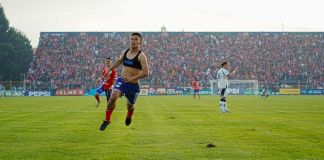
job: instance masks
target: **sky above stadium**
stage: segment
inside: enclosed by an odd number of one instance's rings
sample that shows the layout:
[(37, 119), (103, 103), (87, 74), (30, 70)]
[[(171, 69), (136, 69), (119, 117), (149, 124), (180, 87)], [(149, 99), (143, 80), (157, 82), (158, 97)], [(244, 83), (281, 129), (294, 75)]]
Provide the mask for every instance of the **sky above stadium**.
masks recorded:
[(324, 31), (324, 16), (324, 0), (0, 0), (1, 5), (4, 7), (6, 15), (11, 25), (23, 32), (31, 39), (33, 47), (37, 47), (40, 32), (53, 31), (156, 31), (160, 31), (161, 26), (165, 25), (168, 31)]

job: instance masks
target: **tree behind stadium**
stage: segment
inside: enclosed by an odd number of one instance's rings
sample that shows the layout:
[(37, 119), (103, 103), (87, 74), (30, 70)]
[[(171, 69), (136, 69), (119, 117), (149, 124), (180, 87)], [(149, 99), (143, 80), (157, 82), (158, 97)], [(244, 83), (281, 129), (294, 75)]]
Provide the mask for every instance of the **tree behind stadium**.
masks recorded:
[(30, 40), (21, 32), (14, 28), (9, 26), (9, 22), (5, 16), (3, 8), (0, 3), (0, 81), (17, 80), (21, 80), (21, 74), (27, 72), (30, 63), (32, 59), (32, 47), (30, 44)]

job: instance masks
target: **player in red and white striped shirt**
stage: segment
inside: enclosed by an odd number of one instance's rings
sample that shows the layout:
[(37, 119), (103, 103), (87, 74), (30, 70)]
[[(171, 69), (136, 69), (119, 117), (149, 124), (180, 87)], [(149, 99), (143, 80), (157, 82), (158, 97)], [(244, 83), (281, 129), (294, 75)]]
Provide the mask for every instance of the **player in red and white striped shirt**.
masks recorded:
[(106, 76), (107, 71), (111, 65), (112, 61), (112, 58), (108, 57), (107, 59), (106, 57), (106, 67), (105, 65), (102, 69), (102, 75), (97, 81), (97, 86), (100, 82), (100, 87), (98, 87), (95, 94), (95, 99), (96, 97), (97, 102), (96, 106), (98, 107), (101, 101), (99, 95), (103, 92), (107, 93), (106, 94), (107, 102), (109, 101), (112, 91), (112, 86), (114, 83), (117, 76), (117, 71), (115, 70), (112, 71), (108, 77), (108, 79), (105, 79), (105, 74)]
[(193, 98), (195, 99), (196, 93), (199, 97), (200, 100), (199, 87), (199, 80), (198, 82), (197, 77), (193, 82), (192, 80), (192, 85), (194, 92)]

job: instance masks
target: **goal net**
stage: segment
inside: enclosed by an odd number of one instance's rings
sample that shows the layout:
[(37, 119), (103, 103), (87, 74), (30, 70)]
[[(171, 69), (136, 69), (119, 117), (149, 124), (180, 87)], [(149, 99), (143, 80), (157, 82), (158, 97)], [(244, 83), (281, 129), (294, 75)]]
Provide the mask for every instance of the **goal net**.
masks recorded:
[[(228, 87), (228, 91), (227, 89), (228, 94), (241, 95), (257, 95), (258, 93), (258, 80), (229, 80)], [(211, 94), (214, 95), (220, 95), (217, 80), (212, 80), (210, 81), (211, 87)]]

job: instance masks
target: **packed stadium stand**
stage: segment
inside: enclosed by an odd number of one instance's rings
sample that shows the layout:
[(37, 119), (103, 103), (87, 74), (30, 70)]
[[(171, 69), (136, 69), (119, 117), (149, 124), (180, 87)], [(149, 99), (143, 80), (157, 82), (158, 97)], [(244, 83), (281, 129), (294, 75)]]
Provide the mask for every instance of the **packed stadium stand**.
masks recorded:
[[(202, 86), (209, 87), (209, 79), (216, 79), (216, 73), (220, 66), (221, 61), (229, 61), (231, 66), (237, 73), (233, 79), (249, 80), (256, 79), (261, 83), (275, 87), (286, 85), (299, 85), (300, 87), (323, 88), (324, 84), (324, 33), (319, 32), (311, 33), (293, 33), (239, 32), (143, 32), (143, 42), (142, 49), (146, 54), (148, 58), (150, 69), (150, 76), (142, 80), (142, 82), (151, 86), (157, 86), (172, 87), (179, 86), (183, 87), (190, 86), (190, 82), (196, 77), (200, 80)], [(87, 81), (87, 86), (80, 87), (95, 87), (93, 83), (100, 74), (101, 68), (104, 62), (104, 58), (109, 56), (116, 58), (121, 54), (123, 50), (129, 48), (129, 33), (125, 32), (41, 32), (40, 37), (39, 44), (36, 50), (26, 78), (29, 83), (39, 83), (46, 82), (58, 87), (58, 84), (83, 84)]]

